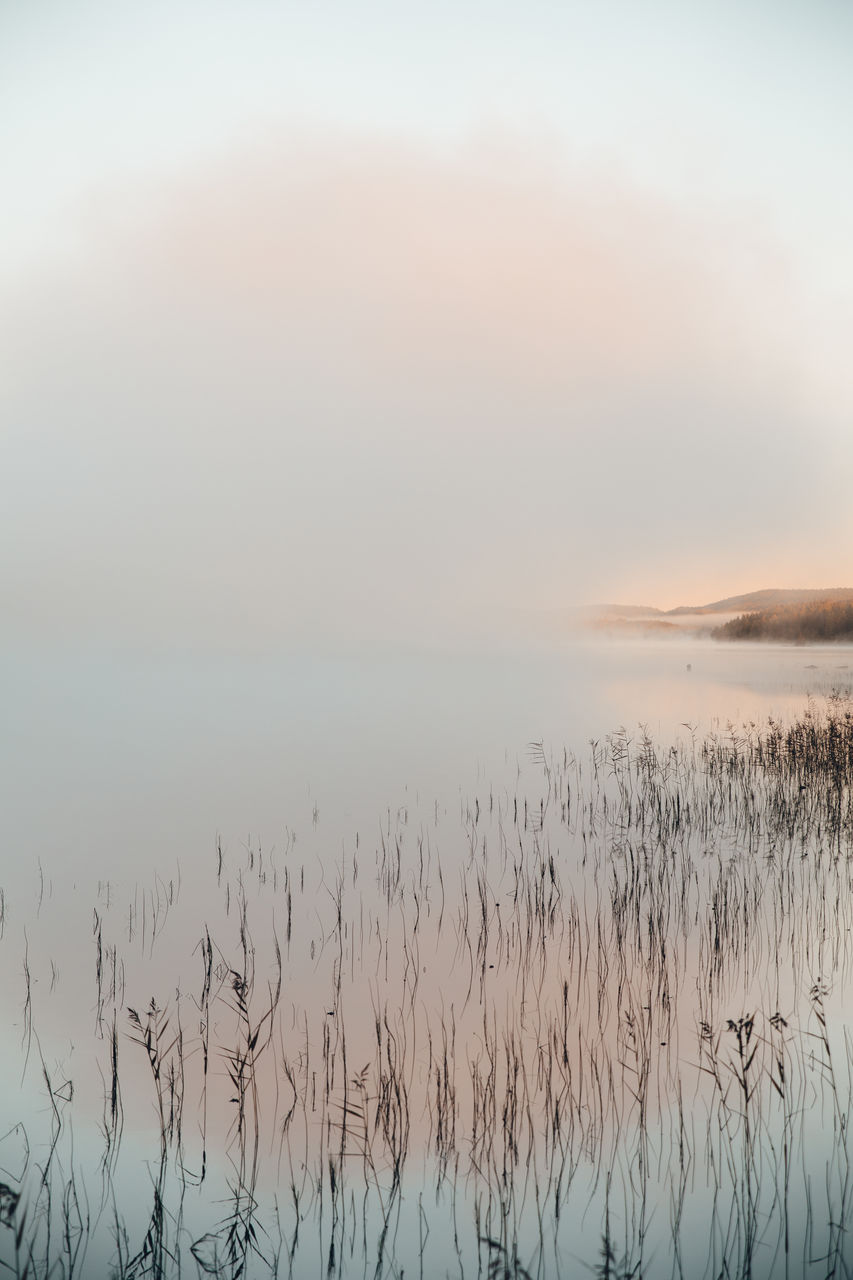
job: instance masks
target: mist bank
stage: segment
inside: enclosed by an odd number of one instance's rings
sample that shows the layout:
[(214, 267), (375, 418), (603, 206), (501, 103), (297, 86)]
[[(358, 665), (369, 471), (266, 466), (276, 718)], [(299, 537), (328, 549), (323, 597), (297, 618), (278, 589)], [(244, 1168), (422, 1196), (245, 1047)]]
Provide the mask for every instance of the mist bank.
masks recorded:
[[(537, 160), (510, 140), (494, 154), (475, 145), (448, 153), (358, 135), (281, 129), (253, 147), (226, 149), (175, 178), (104, 190), (80, 219), (78, 249), (0, 300), (0, 327), (9, 370), (0, 388), (4, 433), (0, 489), (0, 572), (4, 585), (4, 628), (24, 643), (247, 653), (519, 644), (565, 642), (567, 620), (544, 614), (582, 600), (686, 596), (685, 583), (739, 583), (745, 545), (757, 580), (810, 576), (812, 563), (841, 580), (826, 551), (851, 545), (843, 496), (825, 489), (848, 472), (833, 426), (807, 389), (796, 395), (800, 346), (778, 319), (804, 313), (797, 289), (780, 278), (773, 254), (753, 252), (753, 222), (690, 213), (572, 157)], [(694, 476), (716, 500), (713, 536), (697, 516)], [(544, 615), (529, 624), (515, 608)]]
[(694, 606), (682, 604), (666, 611), (652, 606), (611, 604), (593, 605), (576, 611), (576, 622), (585, 631), (607, 636), (657, 639), (687, 635), (694, 639), (737, 640), (748, 639), (803, 643), (833, 640), (853, 640), (853, 588), (767, 588)]

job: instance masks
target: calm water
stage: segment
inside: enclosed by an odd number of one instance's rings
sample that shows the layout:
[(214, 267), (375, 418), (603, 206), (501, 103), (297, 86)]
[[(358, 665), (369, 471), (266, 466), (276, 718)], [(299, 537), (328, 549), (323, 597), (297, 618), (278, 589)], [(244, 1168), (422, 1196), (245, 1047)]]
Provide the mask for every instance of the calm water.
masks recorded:
[[(718, 791), (695, 773), (694, 743), (771, 715), (787, 719), (834, 690), (850, 693), (853, 651), (730, 647), (687, 644), (572, 646), (562, 652), (343, 658), (143, 660), (6, 655), (7, 702), (2, 752), (4, 834), (0, 1088), (0, 1182), (31, 1204), (40, 1270), (82, 1275), (166, 1275), (178, 1254), (187, 1273), (271, 1275), (560, 1274), (601, 1264), (601, 1239), (612, 1228), (614, 1256), (655, 1275), (805, 1274), (812, 1222), (802, 1207), (802, 1185), (825, 1182), (825, 1221), (846, 1212), (850, 1172), (832, 1152), (853, 1098), (845, 1015), (849, 873), (816, 817), (805, 836), (771, 828), (772, 790)], [(768, 1101), (738, 1107), (732, 1018), (753, 1017)], [(783, 1057), (798, 1095), (774, 1113), (774, 1053)], [(647, 733), (656, 745), (655, 768), (620, 763)], [(8, 1260), (13, 1222), (0, 1185), (0, 1259)], [(797, 1150), (799, 1208), (788, 1204), (788, 1149)], [(782, 1221), (797, 1240), (796, 1262), (781, 1251)], [(38, 1191), (37, 1171), (49, 1169), (53, 1199)], [(805, 1143), (804, 1114), (821, 1119)], [(242, 1229), (243, 1253), (225, 1254)]]
[(499, 780), (523, 758), (531, 740), (578, 751), (620, 725), (670, 736), (689, 724), (707, 728), (800, 706), (804, 693), (851, 687), (853, 651), (673, 644), (568, 646), (565, 653), (265, 659), (68, 657), (48, 653), (4, 654), (4, 727), (0, 741), (5, 849), (5, 882), (32, 886), (39, 860), (52, 879), (121, 877), (147, 868), (165, 873), (210, 856), (218, 833), (229, 846), (252, 838), (268, 847), (280, 841), (287, 826), (304, 836), (315, 830), (315, 806), (326, 836), (374, 829), (385, 810), (414, 797), (445, 803), (484, 777)]

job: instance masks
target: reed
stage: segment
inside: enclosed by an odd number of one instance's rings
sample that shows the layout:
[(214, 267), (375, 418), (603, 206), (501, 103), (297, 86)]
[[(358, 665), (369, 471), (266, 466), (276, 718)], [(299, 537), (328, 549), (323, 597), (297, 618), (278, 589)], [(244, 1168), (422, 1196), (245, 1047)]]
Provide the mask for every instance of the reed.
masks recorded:
[[(210, 892), (182, 893), (181, 874), (134, 887), (128, 903), (113, 886), (101, 887), (93, 916), (92, 1015), (78, 1029), (74, 1073), (41, 1051), (58, 983), (38, 985), (48, 962), (24, 938), (19, 1053), (23, 1082), (40, 1091), (46, 1122), (33, 1112), (18, 1163), (3, 1154), (23, 1128), (0, 1140), (0, 1269), (20, 1278), (111, 1274), (117, 1277), (217, 1276), (455, 1274), (522, 1280), (587, 1271), (607, 1278), (848, 1276), (853, 1187), (848, 1139), (853, 1098), (853, 1043), (844, 1015), (853, 928), (853, 711), (835, 696), (786, 724), (774, 719), (662, 744), (641, 727), (592, 741), (585, 757), (531, 743), (513, 784), (461, 798), (457, 820), (436, 806), (387, 808), (372, 846), (356, 833), (334, 860), (299, 858), (293, 832), (278, 851), (248, 842), (233, 856), (218, 838)], [(164, 996), (126, 1006), (127, 994), (156, 981)], [(187, 963), (196, 977), (187, 996), (177, 975)], [(315, 809), (310, 833), (319, 842), (323, 824)]]

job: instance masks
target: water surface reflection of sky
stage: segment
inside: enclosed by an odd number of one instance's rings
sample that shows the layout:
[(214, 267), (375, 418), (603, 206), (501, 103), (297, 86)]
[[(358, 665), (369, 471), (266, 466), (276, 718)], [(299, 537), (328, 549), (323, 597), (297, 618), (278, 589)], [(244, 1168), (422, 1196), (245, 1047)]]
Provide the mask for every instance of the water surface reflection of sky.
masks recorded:
[(388, 806), (454, 802), (485, 778), (497, 784), (510, 779), (532, 740), (582, 755), (590, 742), (621, 726), (667, 736), (789, 712), (804, 702), (804, 695), (851, 687), (853, 651), (845, 648), (729, 647), (684, 643), (570, 645), (563, 651), (492, 654), (415, 654), (367, 657), (304, 656), (262, 659), (157, 657), (152, 659), (34, 652), (2, 654), (6, 692), (0, 754), (4, 792), (4, 842), (14, 853), (3, 868), (7, 894), (13, 883), (33, 883), (37, 862), (54, 879), (113, 876), (146, 868), (168, 874), (210, 857), (218, 834), (227, 845), (253, 839), (270, 848), (294, 829), (302, 839), (374, 830)]

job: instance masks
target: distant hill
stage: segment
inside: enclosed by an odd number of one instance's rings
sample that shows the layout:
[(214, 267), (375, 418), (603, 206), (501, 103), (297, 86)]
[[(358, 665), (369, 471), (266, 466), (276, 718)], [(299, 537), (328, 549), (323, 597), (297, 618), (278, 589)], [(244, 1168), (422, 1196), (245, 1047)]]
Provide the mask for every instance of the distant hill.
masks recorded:
[(699, 606), (680, 606), (664, 612), (671, 616), (688, 614), (727, 613), (742, 613), (770, 609), (782, 606), (831, 601), (853, 601), (853, 588), (797, 589), (785, 589), (771, 588), (726, 598)]
[(645, 633), (676, 633), (683, 629), (676, 624), (661, 617), (630, 617), (613, 614), (611, 615), (594, 617), (588, 620), (587, 626), (600, 631), (614, 632), (627, 635)]
[(722, 640), (758, 640), (800, 643), (838, 641), (853, 641), (853, 596), (846, 599), (821, 599), (800, 603), (779, 604), (774, 607), (746, 613), (712, 630), (712, 638)]
[(768, 588), (726, 598), (700, 605), (684, 605), (665, 610), (650, 606), (618, 604), (600, 604), (584, 608), (583, 613), (598, 620), (605, 618), (614, 619), (681, 617), (691, 615), (724, 614), (738, 614), (770, 609), (781, 606), (833, 601), (853, 601), (853, 588), (840, 587), (817, 589), (792, 589)]
[[(768, 588), (725, 598), (700, 605), (683, 605), (667, 610), (646, 606), (611, 603), (584, 607), (571, 611), (579, 624), (602, 633), (639, 638), (668, 635), (714, 636), (721, 639), (770, 638), (800, 641), (846, 637), (844, 615), (821, 613), (828, 606), (853, 604), (853, 587), (814, 589)], [(812, 614), (785, 614), (786, 610), (806, 610), (815, 609)], [(760, 617), (762, 622), (749, 622)]]
[(640, 617), (664, 616), (665, 611), (651, 606), (629, 605), (605, 603), (586, 607), (584, 613), (597, 618), (603, 617), (616, 619), (620, 618), (625, 619)]

